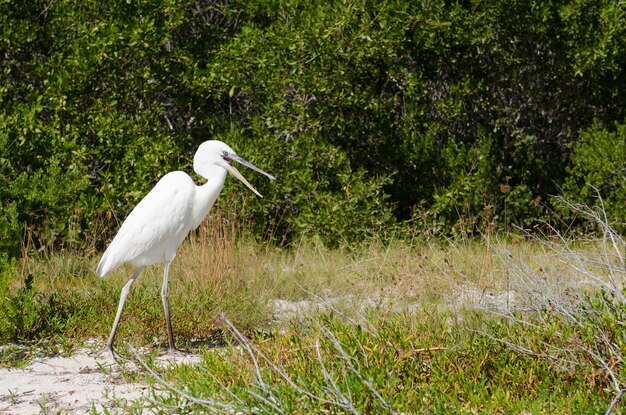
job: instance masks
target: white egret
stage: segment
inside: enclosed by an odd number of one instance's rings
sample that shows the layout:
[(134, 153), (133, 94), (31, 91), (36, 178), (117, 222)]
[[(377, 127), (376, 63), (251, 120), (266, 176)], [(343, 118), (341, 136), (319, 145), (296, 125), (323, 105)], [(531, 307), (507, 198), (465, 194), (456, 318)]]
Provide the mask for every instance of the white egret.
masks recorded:
[(144, 197), (123, 222), (118, 232), (102, 256), (96, 271), (100, 277), (104, 277), (125, 262), (134, 265), (134, 271), (130, 279), (122, 289), (117, 311), (111, 332), (105, 347), (113, 354), (113, 342), (125, 302), (132, 285), (145, 266), (161, 262), (164, 262), (164, 275), (161, 294), (165, 314), (170, 351), (174, 349), (174, 343), (168, 301), (168, 281), (170, 265), (176, 254), (176, 250), (191, 230), (199, 226), (218, 197), (224, 184), (228, 171), (257, 195), (262, 196), (239, 172), (230, 162), (235, 161), (265, 175), (271, 180), (275, 178), (239, 156), (225, 143), (216, 140), (203, 142), (195, 153), (193, 167), (195, 172), (208, 181), (204, 184), (197, 187), (189, 175), (180, 171), (171, 172), (162, 177), (152, 190)]

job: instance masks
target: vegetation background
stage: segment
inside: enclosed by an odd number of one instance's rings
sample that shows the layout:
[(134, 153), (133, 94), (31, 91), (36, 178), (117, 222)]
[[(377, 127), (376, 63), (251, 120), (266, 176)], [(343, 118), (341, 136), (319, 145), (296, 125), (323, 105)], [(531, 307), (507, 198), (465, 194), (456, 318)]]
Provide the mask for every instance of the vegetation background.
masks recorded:
[(626, 4), (619, 0), (537, 1), (454, 1), (356, 0), (321, 2), (257, 0), (235, 1), (138, 1), (2, 0), (0, 6), (0, 251), (5, 258), (18, 256), (28, 234), (37, 248), (58, 244), (82, 250), (87, 234), (98, 227), (97, 246), (101, 248), (131, 209), (165, 172), (176, 169), (191, 170), (191, 157), (200, 142), (219, 138), (280, 179), (272, 184), (256, 181), (265, 199), (257, 199), (243, 191), (225, 191), (219, 203), (237, 210), (257, 236), (285, 244), (302, 235), (314, 235), (329, 246), (360, 241), (364, 236), (389, 234), (400, 229), (435, 235), (473, 234), (517, 225), (530, 229), (546, 220), (561, 229), (579, 225), (575, 211), (560, 209), (552, 197), (564, 194), (570, 201), (593, 204), (599, 191), (609, 216), (622, 222), (626, 216), (626, 73)]
[[(265, 197), (259, 198), (229, 180), (210, 221), (184, 242), (174, 266), (171, 292), (178, 342), (193, 348), (193, 342), (231, 341), (244, 347), (205, 353), (203, 370), (180, 368), (164, 375), (168, 382), (235, 412), (300, 413), (389, 413), (390, 407), (428, 413), (610, 413), (625, 393), (626, 299), (624, 295), (626, 196), (626, 2), (622, 0), (499, 0), (487, 1), (399, 0), (289, 1), (267, 0), (0, 0), (0, 366), (23, 364), (41, 342), (54, 351), (109, 332), (125, 269), (103, 281), (92, 273), (99, 254), (128, 213), (164, 173), (178, 168), (191, 173), (191, 158), (200, 142), (223, 139), (245, 158), (279, 178), (274, 183), (247, 175)], [(128, 302), (118, 339), (160, 348), (164, 327), (158, 295), (162, 270), (151, 266)], [(303, 325), (284, 317), (283, 332), (273, 326), (280, 305), (327, 305), (330, 315), (307, 317)], [(347, 316), (332, 302), (337, 298), (376, 306), (366, 319)], [(163, 398), (168, 408), (186, 407), (179, 394)], [(389, 313), (391, 301), (406, 302), (404, 311)], [(457, 310), (458, 305), (477, 305), (484, 309)]]

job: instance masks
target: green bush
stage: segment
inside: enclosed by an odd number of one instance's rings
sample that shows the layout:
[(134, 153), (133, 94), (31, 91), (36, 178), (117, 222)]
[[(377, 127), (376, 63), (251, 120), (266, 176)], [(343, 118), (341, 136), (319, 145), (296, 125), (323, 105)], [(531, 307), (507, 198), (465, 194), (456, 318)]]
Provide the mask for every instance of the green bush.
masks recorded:
[(37, 282), (50, 276), (39, 274), (27, 274), (23, 276), (18, 267), (17, 260), (9, 258), (7, 254), (0, 254), (0, 342), (5, 343), (9, 342), (16, 343), (42, 340), (63, 334), (67, 334), (65, 330), (75, 322), (73, 317), (84, 312), (84, 305), (89, 303), (84, 296), (81, 305), (77, 305), (77, 301), (82, 293), (74, 293), (69, 290), (46, 290), (37, 286)]
[[(84, 166), (66, 158), (71, 156), (61, 152), (45, 157), (40, 156), (30, 164), (16, 168), (12, 162), (26, 161), (11, 159), (12, 147), (20, 146), (10, 142), (8, 136), (0, 133), (0, 147), (4, 145), (6, 161), (0, 167), (0, 251), (18, 257), (27, 238), (32, 238), (38, 248), (63, 239), (68, 243), (77, 241), (81, 230), (78, 222), (81, 208), (78, 197), (87, 190), (89, 183)], [(0, 117), (0, 130), (7, 126)]]
[(623, 229), (626, 218), (626, 124), (616, 123), (612, 129), (608, 129), (596, 124), (581, 133), (581, 140), (572, 146), (571, 164), (568, 170), (568, 177), (564, 185), (564, 198), (573, 203), (583, 203), (589, 206), (602, 206), (612, 222), (618, 222), (618, 227)]
[[(218, 137), (280, 178), (274, 185), (260, 184), (266, 200), (245, 199), (245, 216), (252, 221), (257, 235), (288, 242), (300, 233), (316, 234), (329, 243), (355, 242), (397, 222), (418, 223), (417, 229), (446, 234), (470, 234), (515, 223), (525, 227), (550, 218), (551, 198), (567, 180), (572, 145), (595, 121), (604, 126), (626, 118), (626, 89), (624, 85), (626, 6), (609, 0), (577, 1), (567, 3), (513, 0), (454, 2), (387, 1), (313, 2), (255, 0), (204, 3), (188, 0), (166, 0), (107, 4), (11, 0), (0, 3), (0, 171), (0, 246), (16, 256), (27, 227), (41, 244), (77, 240), (102, 217), (110, 218), (99, 242), (107, 241), (125, 215), (167, 170), (188, 169), (195, 149), (204, 140)], [(243, 205), (244, 192), (226, 191), (227, 204)]]

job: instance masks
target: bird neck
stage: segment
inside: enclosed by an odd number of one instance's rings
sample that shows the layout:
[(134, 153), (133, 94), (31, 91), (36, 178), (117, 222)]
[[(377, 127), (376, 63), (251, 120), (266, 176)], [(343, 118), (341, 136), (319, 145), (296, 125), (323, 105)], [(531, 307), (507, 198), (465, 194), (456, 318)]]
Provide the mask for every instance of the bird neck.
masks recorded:
[(222, 167), (216, 167), (200, 175), (202, 175), (207, 181), (204, 185), (197, 186), (194, 200), (193, 213), (193, 228), (199, 227), (218, 197), (223, 187), (227, 173)]

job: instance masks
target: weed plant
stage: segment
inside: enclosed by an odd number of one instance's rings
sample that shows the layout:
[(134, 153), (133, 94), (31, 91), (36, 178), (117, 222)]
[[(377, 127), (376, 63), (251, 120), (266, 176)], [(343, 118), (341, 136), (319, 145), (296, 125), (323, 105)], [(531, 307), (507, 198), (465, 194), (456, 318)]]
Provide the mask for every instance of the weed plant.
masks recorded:
[[(581, 367), (567, 369), (537, 354), (521, 353), (503, 341), (531, 343), (539, 347), (554, 340), (549, 330), (539, 331), (523, 325), (510, 326), (502, 319), (492, 319), (471, 311), (455, 313), (423, 309), (417, 312), (388, 314), (377, 311), (355, 317), (336, 310), (306, 320), (306, 324), (294, 324), (288, 332), (264, 338), (249, 339), (225, 318), (233, 342), (228, 347), (206, 351), (200, 366), (182, 366), (163, 373), (152, 372), (152, 376), (172, 392), (157, 399), (155, 408), (168, 407), (191, 413), (350, 413), (355, 414), (384, 413), (484, 413), (604, 413), (610, 398), (605, 391), (607, 380), (599, 378), (590, 370)], [(551, 330), (557, 331), (565, 328), (554, 325)]]

